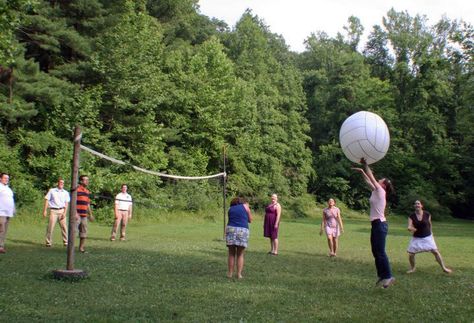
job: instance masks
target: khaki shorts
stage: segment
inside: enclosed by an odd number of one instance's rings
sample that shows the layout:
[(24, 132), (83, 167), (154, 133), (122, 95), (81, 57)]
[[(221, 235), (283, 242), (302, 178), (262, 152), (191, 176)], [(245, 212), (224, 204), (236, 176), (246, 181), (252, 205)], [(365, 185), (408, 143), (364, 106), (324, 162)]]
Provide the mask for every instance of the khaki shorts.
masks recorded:
[(85, 238), (87, 237), (88, 227), (88, 218), (86, 217), (77, 216), (76, 221), (77, 226), (80, 238)]

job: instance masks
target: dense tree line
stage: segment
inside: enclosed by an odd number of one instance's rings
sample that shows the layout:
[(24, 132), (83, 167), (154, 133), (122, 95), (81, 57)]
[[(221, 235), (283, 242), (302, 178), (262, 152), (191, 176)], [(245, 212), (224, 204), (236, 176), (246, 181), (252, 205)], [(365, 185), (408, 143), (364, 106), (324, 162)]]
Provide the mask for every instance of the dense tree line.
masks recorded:
[[(83, 130), (83, 143), (106, 154), (147, 169), (185, 175), (211, 174), (221, 171), (223, 147), (228, 153), (228, 186), (231, 193), (241, 193), (261, 204), (272, 191), (288, 198), (297, 198), (311, 192), (319, 201), (333, 196), (356, 208), (367, 208), (367, 192), (343, 155), (337, 140), (339, 128), (345, 118), (356, 111), (367, 110), (380, 114), (389, 125), (392, 141), (388, 155), (374, 166), (377, 173), (393, 179), (398, 192), (392, 202), (394, 208), (406, 210), (417, 196), (438, 213), (466, 217), (474, 217), (474, 168), (473, 27), (468, 23), (445, 18), (431, 26), (425, 17), (391, 10), (383, 18), (383, 25), (374, 26), (362, 51), (360, 41), (364, 28), (356, 17), (349, 17), (343, 33), (331, 38), (323, 32), (316, 32), (307, 38), (305, 52), (292, 53), (282, 37), (271, 32), (264, 22), (247, 10), (233, 28), (201, 14), (196, 0), (130, 1), (81, 0), (63, 1), (17, 0), (4, 2), (0, 8), (0, 125), (0, 169), (11, 172), (19, 204), (32, 203), (57, 177), (70, 175), (71, 135), (75, 124), (80, 124)], [(137, 173), (83, 153), (80, 170), (93, 177), (92, 190), (110, 196), (122, 182), (127, 182), (142, 199), (165, 199), (171, 194), (182, 196), (187, 207), (196, 206), (207, 183), (172, 183)]]

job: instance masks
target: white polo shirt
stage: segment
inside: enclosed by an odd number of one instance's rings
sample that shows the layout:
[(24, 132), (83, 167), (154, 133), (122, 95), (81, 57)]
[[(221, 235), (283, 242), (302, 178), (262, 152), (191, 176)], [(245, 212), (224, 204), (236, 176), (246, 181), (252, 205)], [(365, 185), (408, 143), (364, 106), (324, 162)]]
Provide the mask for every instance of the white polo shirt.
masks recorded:
[(70, 196), (67, 190), (57, 188), (51, 188), (48, 192), (45, 197), (46, 200), (48, 200), (48, 205), (50, 209), (58, 209), (65, 208), (66, 204), (70, 202)]
[(8, 186), (1, 183), (0, 184), (0, 216), (11, 217), (13, 217), (15, 212), (14, 198), (14, 194), (12, 190)]
[(132, 196), (127, 193), (123, 193), (121, 192), (117, 194), (115, 199), (115, 203), (119, 211), (120, 210), (124, 210), (128, 211), (130, 207), (131, 205), (132, 207)]

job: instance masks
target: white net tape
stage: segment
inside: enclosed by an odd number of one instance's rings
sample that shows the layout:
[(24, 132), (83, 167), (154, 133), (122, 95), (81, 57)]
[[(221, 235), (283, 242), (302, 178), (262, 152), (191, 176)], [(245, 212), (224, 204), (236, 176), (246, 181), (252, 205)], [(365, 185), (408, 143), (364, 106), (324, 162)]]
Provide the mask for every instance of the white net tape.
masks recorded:
[[(184, 176), (172, 175), (153, 171), (145, 169), (135, 166), (131, 165), (132, 168), (138, 171), (145, 173), (162, 177), (177, 179), (192, 180), (198, 180), (214, 178), (219, 177), (226, 177), (226, 173), (224, 172), (212, 175), (204, 176), (198, 176), (194, 177), (190, 176)], [(94, 155), (120, 165), (127, 165), (127, 163), (117, 159), (108, 156), (98, 152), (85, 146), (81, 145), (80, 148)]]

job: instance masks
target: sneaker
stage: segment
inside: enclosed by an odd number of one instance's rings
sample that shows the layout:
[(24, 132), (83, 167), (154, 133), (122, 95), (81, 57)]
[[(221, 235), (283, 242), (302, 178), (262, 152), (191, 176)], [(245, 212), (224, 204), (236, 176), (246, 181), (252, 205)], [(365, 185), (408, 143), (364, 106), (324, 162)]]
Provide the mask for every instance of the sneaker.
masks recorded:
[(115, 241), (115, 237), (111, 237), (110, 240), (111, 241)]
[(121, 237), (120, 240), (121, 241), (125, 241), (126, 240), (125, 237)]
[(383, 285), (382, 285), (384, 289), (388, 288), (389, 287), (395, 283), (395, 278), (393, 277), (386, 279), (383, 281)]
[(50, 244), (47, 244), (44, 246), (49, 248), (53, 246)]
[(66, 242), (67, 243), (63, 243), (63, 246), (68, 246), (68, 243)]

